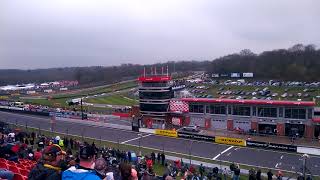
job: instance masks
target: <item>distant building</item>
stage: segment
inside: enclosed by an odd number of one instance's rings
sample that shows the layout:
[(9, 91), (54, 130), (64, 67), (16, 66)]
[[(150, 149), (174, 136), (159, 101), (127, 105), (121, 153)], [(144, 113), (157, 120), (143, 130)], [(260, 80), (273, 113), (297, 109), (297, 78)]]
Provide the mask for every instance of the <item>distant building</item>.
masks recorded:
[(140, 112), (142, 116), (142, 122), (146, 127), (153, 128), (160, 128), (164, 125), (168, 115), (169, 110), (169, 106), (170, 100), (174, 97), (174, 93), (170, 84), (171, 77), (167, 75), (150, 75), (146, 76), (141, 76), (138, 80), (140, 85), (139, 88), (139, 100)]

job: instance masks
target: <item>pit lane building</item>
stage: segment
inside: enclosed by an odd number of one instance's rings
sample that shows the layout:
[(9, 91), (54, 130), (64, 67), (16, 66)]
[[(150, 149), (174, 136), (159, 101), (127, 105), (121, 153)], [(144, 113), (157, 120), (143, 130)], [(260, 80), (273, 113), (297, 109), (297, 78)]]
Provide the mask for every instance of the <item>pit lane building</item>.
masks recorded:
[(254, 130), (259, 133), (271, 134), (285, 136), (289, 136), (296, 135), (310, 138), (319, 136), (320, 130), (320, 117), (314, 116), (315, 102), (311, 101), (291, 101), (269, 100), (245, 100), (225, 99), (203, 98), (174, 98), (174, 93), (170, 84), (171, 77), (166, 75), (156, 76), (143, 76), (138, 79), (140, 83), (139, 91), (140, 107), (140, 112), (142, 116), (142, 123), (145, 127), (152, 128), (174, 127), (178, 128), (182, 126), (192, 125), (196, 125), (208, 130), (216, 130), (216, 129), (233, 131), (237, 130), (246, 132)]
[(197, 125), (204, 128), (213, 130), (217, 129), (246, 131), (256, 130), (256, 132), (268, 134), (274, 134), (284, 136), (298, 135), (301, 136), (310, 137), (319, 136), (319, 123), (317, 118), (314, 118), (313, 112), (314, 110), (315, 102), (297, 101), (284, 101), (262, 100), (246, 100), (224, 99), (202, 98), (184, 98), (180, 99), (172, 99), (170, 102), (170, 116), (168, 119), (167, 123), (179, 126), (192, 125)]

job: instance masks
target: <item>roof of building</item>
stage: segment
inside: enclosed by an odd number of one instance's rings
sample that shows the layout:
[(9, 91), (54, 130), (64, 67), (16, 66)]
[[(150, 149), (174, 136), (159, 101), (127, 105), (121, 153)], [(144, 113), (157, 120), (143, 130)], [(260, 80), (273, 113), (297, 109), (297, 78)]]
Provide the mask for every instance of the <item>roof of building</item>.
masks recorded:
[(311, 101), (290, 101), (272, 100), (246, 100), (228, 99), (224, 99), (206, 98), (181, 98), (180, 100), (188, 102), (195, 102), (214, 103), (220, 103), (235, 104), (239, 104), (258, 105), (275, 105), (294, 106), (315, 106), (316, 104), (315, 102)]
[(165, 76), (163, 75), (157, 75), (159, 76), (153, 75), (155, 76), (142, 76), (138, 78), (138, 81), (143, 82), (155, 82), (170, 81), (171, 79), (171, 77), (166, 75)]

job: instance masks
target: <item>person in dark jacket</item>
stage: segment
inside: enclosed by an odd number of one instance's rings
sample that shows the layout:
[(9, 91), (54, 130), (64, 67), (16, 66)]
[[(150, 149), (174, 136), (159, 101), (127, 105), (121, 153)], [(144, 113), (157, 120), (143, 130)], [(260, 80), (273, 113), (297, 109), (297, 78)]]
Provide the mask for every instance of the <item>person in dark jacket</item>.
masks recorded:
[(262, 170), (258, 169), (256, 175), (256, 180), (261, 180), (261, 171)]
[(60, 146), (54, 144), (47, 147), (46, 148), (43, 152), (43, 154), (42, 158), (38, 163), (30, 172), (28, 176), (28, 180), (60, 180), (61, 178), (61, 171), (63, 170), (61, 167), (63, 157), (65, 153), (60, 147)]
[(157, 160), (159, 164), (160, 162), (161, 156), (159, 152), (157, 154)]
[(70, 144), (72, 150), (74, 147), (74, 142), (72, 138), (70, 138)]
[(69, 140), (66, 136), (64, 140), (65, 148), (69, 148)]
[(154, 152), (151, 153), (151, 158), (153, 162), (154, 164), (156, 160), (156, 156)]
[(165, 154), (163, 153), (161, 153), (161, 163), (164, 167), (165, 161)]
[(249, 180), (256, 180), (256, 173), (254, 168), (253, 168), (249, 170)]
[(129, 150), (127, 154), (128, 154), (128, 161), (131, 162), (132, 161), (131, 152)]
[(268, 180), (272, 180), (273, 174), (270, 169), (267, 174), (268, 178)]

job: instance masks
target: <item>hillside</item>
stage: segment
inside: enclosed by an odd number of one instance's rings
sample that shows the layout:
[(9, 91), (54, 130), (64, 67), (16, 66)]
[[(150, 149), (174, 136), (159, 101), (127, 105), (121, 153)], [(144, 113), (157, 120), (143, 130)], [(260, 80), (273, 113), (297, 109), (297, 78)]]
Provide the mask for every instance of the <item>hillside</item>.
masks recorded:
[(266, 51), (259, 54), (256, 54), (247, 49), (243, 50), (239, 53), (232, 54), (218, 58), (212, 61), (180, 61), (145, 65), (128, 64), (124, 64), (120, 66), (102, 67), (103, 66), (87, 67), (53, 68), (47, 69), (23, 70), (17, 70), (13, 69), (9, 70), (0, 70), (0, 85), (35, 82), (40, 82), (62, 80), (78, 80), (81, 86), (89, 86), (113, 83), (125, 80), (133, 79), (140, 75), (144, 66), (149, 73), (152, 66), (157, 66), (159, 74), (161, 71), (161, 67), (169, 66), (169, 72), (179, 72), (202, 71), (206, 71), (209, 73), (220, 73), (243, 72), (253, 72), (256, 78), (261, 79), (301, 80), (308, 81), (318, 81), (320, 76), (320, 49), (316, 49), (315, 45), (307, 45), (297, 44), (290, 48), (286, 49), (279, 49), (271, 51)]

